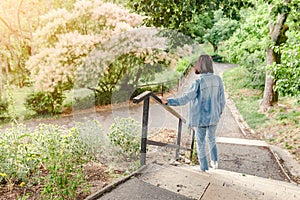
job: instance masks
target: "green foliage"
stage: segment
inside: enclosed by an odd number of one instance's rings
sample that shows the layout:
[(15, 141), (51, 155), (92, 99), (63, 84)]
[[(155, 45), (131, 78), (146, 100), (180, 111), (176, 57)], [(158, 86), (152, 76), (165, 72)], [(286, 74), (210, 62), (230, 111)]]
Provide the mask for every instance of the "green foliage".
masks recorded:
[(144, 0), (140, 1), (136, 0), (130, 0), (127, 2), (127, 6), (128, 6), (138, 13), (148, 16), (145, 20), (145, 24), (148, 26), (152, 26), (168, 28), (168, 29), (177, 30), (181, 32), (186, 33), (187, 28), (185, 24), (191, 21), (193, 17), (193, 13), (200, 13), (200, 6), (204, 6), (202, 4), (199, 6), (196, 5), (196, 1), (191, 0), (185, 1), (180, 1), (168, 0), (163, 2), (158, 0), (152, 1), (148, 1)]
[(256, 8), (243, 9), (241, 12), (242, 13), (242, 18), (240, 22), (240, 28), (236, 30), (232, 37), (228, 40), (224, 42), (224, 45), (221, 51), (226, 58), (229, 62), (236, 63), (246, 67), (247, 71), (248, 71), (247, 76), (250, 76), (250, 82), (254, 88), (263, 88), (265, 75), (266, 49), (270, 41), (268, 33), (269, 14), (267, 5), (263, 3), (259, 3)]
[(214, 11), (221, 9), (224, 11), (225, 16), (234, 19), (239, 19), (239, 12), (240, 8), (252, 6), (252, 2), (245, 0), (230, 1), (226, 0), (219, 1), (213, 1), (203, 0), (205, 1), (187, 0), (183, 1), (169, 0), (164, 1), (156, 0), (149, 1), (143, 0), (127, 0), (126, 5), (136, 12), (148, 17), (144, 18), (144, 23), (148, 26), (162, 27), (167, 29), (176, 30), (195, 39), (199, 42), (203, 42), (203, 37), (207, 29), (211, 28), (213, 24), (212, 20)]
[(85, 119), (83, 122), (78, 122), (72, 130), (78, 134), (81, 141), (85, 146), (86, 155), (92, 156), (93, 159), (96, 159), (100, 157), (104, 153), (105, 147), (107, 147), (109, 143), (109, 142), (108, 138), (106, 134), (103, 130), (102, 126), (98, 121)]
[(9, 105), (8, 100), (4, 98), (0, 97), (0, 119), (1, 121), (4, 120), (8, 119), (9, 117), (8, 109)]
[[(22, 124), (6, 129), (4, 133), (0, 135), (0, 182), (10, 184), (19, 184), (25, 187), (35, 184), (41, 185), (42, 191), (42, 199), (75, 199), (76, 191), (78, 187), (82, 187), (84, 180), (82, 168), (84, 164), (93, 159), (91, 152), (98, 153), (98, 149), (93, 142), (91, 147), (86, 142), (96, 139), (90, 135), (97, 129), (99, 133), (98, 124), (90, 123), (86, 126), (78, 125), (77, 127), (68, 130), (56, 125), (45, 125), (41, 124), (32, 131)], [(101, 146), (101, 143), (97, 145)]]
[(120, 154), (126, 157), (131, 158), (136, 158), (139, 156), (140, 150), (139, 152), (140, 146), (140, 136), (141, 128), (138, 122), (131, 118), (116, 118), (115, 121), (110, 128), (109, 138), (112, 145), (116, 147), (120, 148)]
[(197, 60), (199, 56), (199, 54), (194, 54), (188, 57), (185, 57), (178, 61), (176, 69), (176, 71), (180, 73), (182, 77), (183, 76), (186, 75), (186, 74), (191, 67), (193, 67), (193, 66)]
[(202, 43), (204, 42), (204, 35), (206, 34), (207, 30), (211, 28), (213, 25), (213, 21), (212, 14), (208, 12), (204, 12), (200, 13), (197, 13), (193, 14), (193, 16), (192, 20), (186, 23), (186, 27), (188, 31), (188, 35), (189, 35), (197, 41), (197, 42)]
[[(4, 88), (5, 93), (4, 94), (2, 98), (3, 103), (7, 103), (7, 110), (5, 110), (4, 106), (3, 109), (4, 109), (2, 115), (3, 113), (6, 117), (5, 116), (5, 120), (11, 119), (16, 120), (18, 118), (16, 108), (16, 104), (13, 93), (14, 89), (7, 84), (6, 84)], [(7, 113), (5, 114), (4, 113)]]
[(189, 68), (190, 67), (192, 63), (191, 64), (187, 58), (184, 58), (180, 60), (177, 65), (176, 70), (177, 72), (182, 73), (187, 69), (185, 68)]
[(37, 115), (48, 115), (57, 114), (62, 112), (62, 104), (65, 97), (64, 96), (61, 92), (56, 91), (54, 92), (34, 92), (30, 94), (27, 96), (24, 104), (27, 109), (30, 110), (34, 111)]
[(72, 129), (68, 132), (64, 133), (64, 130), (59, 127), (51, 126), (47, 126), (41, 125), (35, 130), (43, 133), (43, 135), (39, 134), (34, 139), (35, 142), (44, 142), (43, 146), (38, 146), (38, 152), (44, 156), (42, 159), (43, 164), (49, 173), (44, 179), (44, 184), (42, 192), (43, 196), (50, 199), (64, 199), (68, 198), (70, 199), (75, 198), (76, 190), (83, 182), (84, 184), (83, 166), (89, 159), (86, 153), (86, 146), (81, 139), (79, 133)]
[(70, 102), (68, 103), (72, 105), (73, 109), (78, 110), (86, 109), (91, 108), (95, 106), (95, 93), (89, 90), (85, 89), (80, 89), (76, 90), (73, 90), (71, 94), (72, 98), (72, 100), (69, 99)]
[[(294, 5), (299, 4), (299, 0), (296, 0), (289, 4), (286, 4), (282, 1), (273, 1), (267, 2), (261, 1), (257, 1), (254, 8), (242, 10), (242, 16), (240, 29), (238, 29), (230, 39), (224, 43), (224, 48), (223, 52), (228, 61), (245, 66), (248, 72), (247, 75), (251, 77), (250, 82), (254, 88), (263, 88), (266, 69), (266, 51), (267, 47), (274, 48), (277, 53), (281, 54), (280, 63), (268, 66), (267, 70), (269, 70), (275, 78), (276, 84), (274, 89), (282, 96), (286, 95), (297, 96), (299, 95), (299, 46), (299, 27), (300, 23), (298, 15), (299, 7)], [(280, 13), (284, 13), (289, 14), (288, 19), (285, 24), (289, 29), (286, 33), (288, 39), (282, 46), (278, 47), (274, 46), (277, 44), (272, 44), (269, 32), (269, 23), (276, 23), (276, 17)]]
[(233, 20), (224, 16), (222, 10), (218, 10), (214, 12), (213, 27), (212, 25), (211, 29), (207, 30), (204, 36), (203, 35), (204, 40), (210, 43), (214, 47), (214, 51), (215, 53), (218, 49), (218, 46), (220, 42), (224, 41), (230, 38), (231, 36), (238, 27), (238, 22), (235, 20)]
[(299, 64), (300, 56), (300, 35), (298, 31), (294, 31), (289, 33), (289, 38), (286, 44), (281, 47), (278, 51), (282, 53), (281, 64), (274, 64), (270, 66), (270, 70), (275, 78), (276, 82), (275, 90), (281, 95), (284, 96), (288, 95), (291, 96), (300, 96), (300, 62)]
[(242, 115), (251, 128), (256, 128), (266, 121), (268, 119), (265, 115), (258, 112), (259, 108), (259, 101), (262, 97), (262, 91), (253, 89), (251, 85), (248, 84), (251, 79), (247, 75), (247, 70), (241, 67), (236, 67), (223, 72), (223, 79), (226, 90), (234, 101), (237, 107)]

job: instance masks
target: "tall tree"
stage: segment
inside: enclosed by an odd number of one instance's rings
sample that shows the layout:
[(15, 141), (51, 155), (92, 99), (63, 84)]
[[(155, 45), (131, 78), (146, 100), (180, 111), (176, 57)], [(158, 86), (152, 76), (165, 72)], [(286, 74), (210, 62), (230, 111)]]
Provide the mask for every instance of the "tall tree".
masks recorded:
[(225, 17), (222, 10), (218, 10), (214, 12), (214, 18), (213, 20), (214, 24), (212, 28), (206, 31), (206, 34), (203, 36), (205, 41), (209, 42), (213, 47), (214, 52), (216, 53), (218, 49), (219, 43), (223, 41), (228, 40), (232, 35), (238, 26), (238, 21)]
[(239, 10), (243, 7), (247, 7), (252, 6), (251, 0), (199, 0), (186, 0), (182, 1), (174, 0), (167, 0), (163, 1), (159, 0), (154, 0), (150, 1), (146, 0), (128, 0), (126, 5), (136, 12), (146, 16), (144, 23), (148, 26), (162, 27), (165, 28), (178, 31), (195, 39), (199, 42), (203, 42), (203, 37), (207, 30), (208, 29), (212, 28), (213, 24), (214, 11), (221, 9), (223, 11), (224, 17), (237, 20), (239, 19)]
[(12, 84), (16, 84), (20, 86), (23, 86), (28, 77), (29, 72), (25, 68), (25, 63), (28, 59), (34, 52), (34, 49), (31, 44), (32, 42), (32, 33), (39, 23), (38, 17), (42, 14), (46, 13), (50, 9), (63, 7), (70, 8), (76, 0), (38, 0), (40, 1), (32, 0), (6, 0), (0, 2), (0, 36), (1, 34), (0, 42), (1, 48), (0, 53), (0, 57), (2, 57), (1, 63), (2, 63), (1, 69), (3, 68), (10, 74), (5, 77), (2, 73), (2, 81), (8, 81)]
[[(281, 62), (281, 53), (275, 50), (282, 44), (285, 43), (287, 39), (286, 32), (288, 30), (288, 26), (285, 24), (290, 10), (289, 5), (291, 2), (291, 0), (284, 0), (283, 2), (272, 4), (272, 9), (277, 16), (275, 23), (273, 22), (270, 23), (269, 28), (270, 30), (269, 35), (271, 39), (272, 45), (268, 47), (266, 51), (267, 57), (267, 65), (280, 64)], [(266, 73), (264, 93), (263, 99), (260, 105), (260, 111), (262, 112), (267, 111), (270, 107), (278, 102), (278, 93), (274, 89), (276, 82), (274, 78), (268, 70)]]

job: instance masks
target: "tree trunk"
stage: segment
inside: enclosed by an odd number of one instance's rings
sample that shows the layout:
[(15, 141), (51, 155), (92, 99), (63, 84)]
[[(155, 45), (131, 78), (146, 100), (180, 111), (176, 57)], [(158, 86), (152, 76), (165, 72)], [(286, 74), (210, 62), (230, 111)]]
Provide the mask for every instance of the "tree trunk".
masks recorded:
[(218, 47), (217, 44), (212, 44), (214, 53), (216, 53), (218, 51)]
[[(274, 52), (274, 47), (277, 47), (286, 42), (287, 38), (285, 34), (289, 27), (285, 25), (286, 18), (287, 20), (288, 13), (280, 13), (282, 14), (278, 14), (277, 21), (277, 23), (275, 24), (270, 25), (270, 37), (274, 45), (275, 46), (273, 47), (268, 47), (266, 52), (267, 56), (267, 66), (274, 64), (272, 63), (280, 64), (281, 62), (281, 56), (280, 52)], [(278, 93), (274, 91), (274, 88), (276, 84), (276, 81), (269, 71), (267, 71), (266, 74), (264, 93), (263, 100), (261, 101), (259, 111), (262, 112), (268, 111), (270, 107), (278, 103)]]
[(3, 71), (4, 62), (2, 58), (0, 61), (0, 99), (1, 99), (3, 91), (3, 74), (2, 69)]
[[(260, 112), (264, 112), (266, 111), (272, 106), (278, 102), (278, 93), (277, 93), (274, 91), (275, 81), (274, 77), (270, 75), (269, 71), (266, 72), (265, 83), (264, 94), (263, 99), (260, 104)], [(271, 48), (267, 48), (267, 65), (270, 65), (275, 62), (277, 63), (276, 60), (277, 60), (276, 57), (274, 50)]]

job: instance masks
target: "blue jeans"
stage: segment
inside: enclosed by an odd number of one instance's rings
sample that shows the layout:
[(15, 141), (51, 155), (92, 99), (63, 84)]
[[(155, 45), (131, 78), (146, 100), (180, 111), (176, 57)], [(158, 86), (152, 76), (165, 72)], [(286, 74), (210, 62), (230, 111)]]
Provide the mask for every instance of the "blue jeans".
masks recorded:
[(207, 135), (210, 157), (211, 161), (218, 161), (218, 154), (215, 136), (215, 134), (217, 126), (215, 125), (210, 125), (212, 126), (201, 127), (197, 127), (196, 129), (197, 149), (198, 159), (200, 164), (200, 168), (203, 172), (204, 171), (208, 170), (208, 163), (206, 153), (206, 142), (205, 140)]

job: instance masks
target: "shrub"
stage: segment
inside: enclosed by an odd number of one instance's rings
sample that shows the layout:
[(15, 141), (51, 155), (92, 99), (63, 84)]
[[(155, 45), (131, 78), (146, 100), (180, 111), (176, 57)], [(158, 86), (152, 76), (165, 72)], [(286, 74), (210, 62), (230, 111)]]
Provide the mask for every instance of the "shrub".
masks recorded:
[(120, 148), (120, 154), (126, 157), (131, 158), (137, 158), (139, 156), (140, 140), (139, 134), (141, 130), (140, 126), (137, 121), (131, 118), (116, 118), (115, 121), (110, 128), (109, 138), (112, 145), (116, 147)]
[(198, 54), (194, 54), (188, 57), (183, 58), (179, 61), (177, 65), (176, 70), (178, 72), (183, 76), (184, 76), (188, 73), (189, 69), (193, 66), (196, 61), (197, 61), (199, 54), (197, 53)]
[(57, 114), (62, 112), (62, 106), (64, 98), (65, 98), (63, 94), (59, 92), (45, 92), (39, 91), (41, 92), (32, 93), (26, 97), (25, 103), (25, 107), (30, 110), (34, 111), (37, 115), (48, 115)]
[(73, 107), (73, 108), (78, 109), (78, 110), (91, 108), (95, 106), (95, 95), (91, 93), (91, 94), (85, 96), (79, 97), (74, 98)]
[(186, 70), (186, 68), (190, 67), (190, 64), (188, 59), (186, 58), (184, 58), (180, 60), (177, 65), (176, 70), (177, 72), (182, 73)]
[(8, 118), (9, 118), (8, 109), (9, 105), (8, 101), (4, 98), (0, 98), (0, 120), (4, 120)]
[[(77, 188), (81, 187), (84, 181), (83, 170), (83, 165), (94, 158), (92, 153), (97, 148), (94, 146), (88, 146), (87, 142), (92, 140), (91, 134), (98, 126), (90, 122), (84, 126), (80, 125), (74, 128), (66, 129), (56, 125), (50, 125), (40, 124), (33, 132), (24, 125), (20, 124), (11, 128), (6, 129), (4, 133), (0, 135), (0, 183), (17, 184), (30, 187), (30, 185), (40, 184), (42, 189), (42, 199), (75, 199), (76, 192)], [(98, 147), (102, 145), (99, 142)]]
[(82, 142), (85, 144), (86, 148), (87, 154), (93, 156), (93, 158), (99, 158), (100, 155), (104, 152), (105, 148), (109, 142), (107, 135), (104, 132), (101, 125), (98, 121), (94, 120), (87, 120), (87, 118), (84, 122), (80, 122), (75, 125), (74, 131), (78, 133)]

